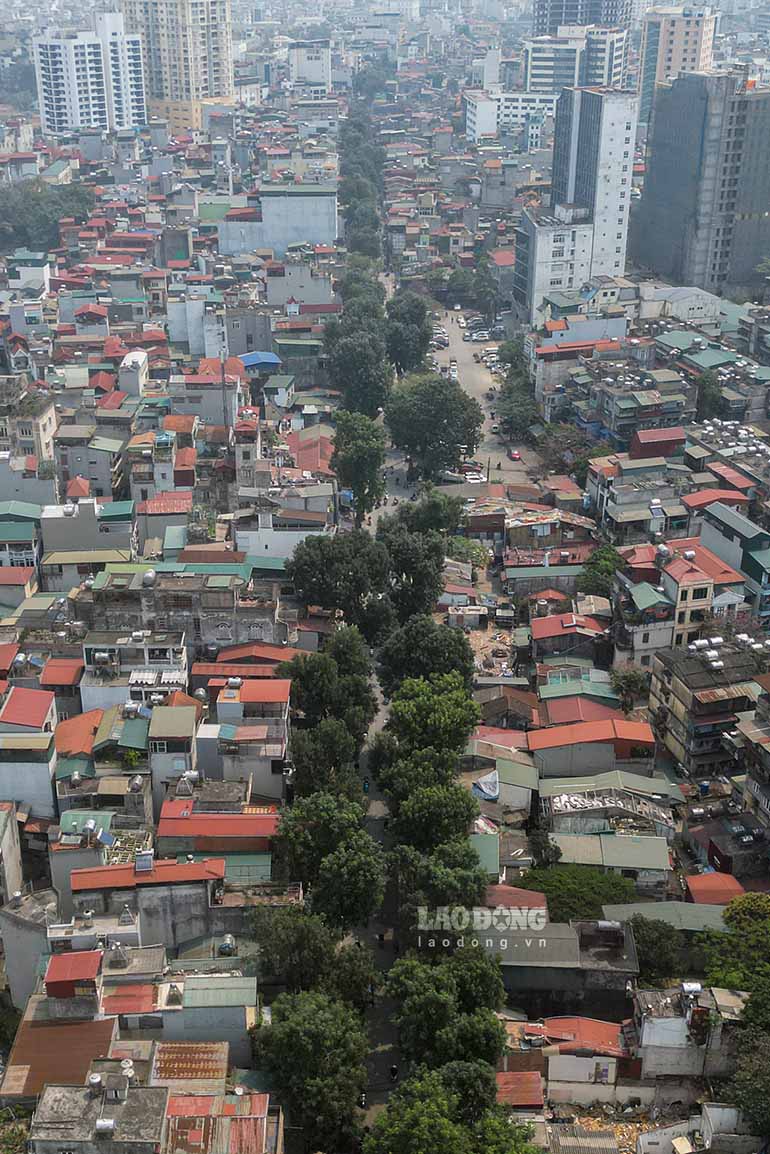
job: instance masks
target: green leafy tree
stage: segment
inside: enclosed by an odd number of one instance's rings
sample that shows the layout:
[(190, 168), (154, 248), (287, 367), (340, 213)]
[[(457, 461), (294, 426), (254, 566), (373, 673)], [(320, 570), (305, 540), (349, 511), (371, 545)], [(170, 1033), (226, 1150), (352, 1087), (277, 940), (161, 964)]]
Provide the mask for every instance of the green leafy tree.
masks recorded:
[(282, 676), (292, 678), (291, 695), (292, 708), (299, 713), (308, 728), (327, 718), (336, 718), (342, 721), (360, 747), (371, 722), (376, 715), (377, 705), (373, 690), (367, 677), (355, 674), (340, 676), (339, 668), (330, 653), (324, 651), (296, 657), (280, 666)]
[(380, 258), (382, 251), (380, 232), (362, 228), (354, 228), (349, 231), (347, 238), (347, 246), (349, 251), (361, 253), (374, 259)]
[(507, 382), (502, 388), (496, 404), (496, 417), (505, 435), (515, 443), (526, 443), (530, 441), (530, 429), (542, 419), (536, 402), (530, 392), (518, 383)]
[(334, 345), (329, 356), (328, 367), (329, 375), (332, 385), (342, 391), (345, 408), (374, 417), (386, 403), (391, 377), (384, 344), (379, 337), (370, 332), (360, 332), (356, 335), (342, 336)]
[(354, 764), (357, 752), (357, 742), (341, 719), (333, 717), (322, 718), (312, 729), (293, 728), (291, 749), (294, 772), (294, 791), (296, 798), (319, 792), (334, 794), (346, 794), (351, 797), (360, 792), (360, 782), (355, 771)]
[(603, 904), (621, 904), (633, 901), (634, 889), (631, 881), (613, 873), (605, 874), (602, 870), (589, 866), (558, 864), (550, 867), (533, 869), (517, 882), (522, 888), (542, 892), (546, 895), (550, 918), (554, 922), (565, 922), (573, 920), (588, 920), (601, 918)]
[(466, 687), (470, 690), (475, 668), (473, 651), (463, 631), (438, 624), (429, 615), (416, 615), (407, 620), (405, 624), (391, 634), (379, 652), (378, 677), (384, 692), (390, 697), (406, 678), (423, 678), (438, 674), (459, 673)]
[(479, 812), (478, 803), (468, 790), (457, 784), (418, 788), (401, 803), (394, 823), (396, 836), (399, 841), (416, 846), (421, 851), (428, 852), (440, 844), (454, 840), (468, 833), (471, 821)]
[(335, 661), (338, 671), (341, 676), (353, 675), (368, 678), (372, 671), (372, 666), (370, 650), (359, 630), (354, 626), (347, 626), (336, 629), (324, 647), (323, 652)]
[(445, 379), (436, 374), (423, 374), (404, 379), (392, 389), (386, 405), (386, 421), (394, 444), (409, 454), (422, 476), (432, 479), (443, 470), (459, 467), (463, 454), (471, 455), (476, 449), (483, 421), (481, 406), (461, 388), (458, 382)]
[(323, 914), (331, 924), (347, 928), (366, 923), (383, 901), (386, 873), (383, 852), (371, 836), (362, 829), (353, 831), (329, 854), (320, 863), (317, 881), (312, 890), (311, 897), (313, 909)]
[(389, 584), (389, 597), (399, 621), (403, 623), (416, 615), (429, 613), (434, 607), (443, 589), (444, 551), (442, 540), (437, 533), (411, 533), (395, 520), (383, 519), (378, 526), (377, 539), (385, 544), (388, 552), (390, 573)]
[(422, 363), (428, 351), (432, 337), (433, 328), (431, 316), (423, 298), (412, 292), (405, 291), (397, 294), (387, 304), (388, 323), (386, 329), (386, 339), (388, 354), (396, 369), (401, 374), (418, 368)]
[(439, 751), (462, 752), (480, 717), (478, 706), (468, 694), (460, 675), (456, 672), (424, 679), (408, 679), (402, 683), (392, 700), (388, 729), (407, 751), (431, 747)]
[(305, 603), (343, 612), (348, 623), (358, 626), (369, 643), (375, 641), (384, 625), (377, 605), (389, 584), (389, 558), (387, 548), (364, 531), (357, 530), (352, 533), (310, 536), (299, 544), (287, 564), (287, 579), (292, 582), (299, 596)]
[(340, 411), (337, 415), (333, 455), (331, 463), (341, 487), (352, 490), (355, 502), (356, 525), (360, 527), (365, 516), (372, 511), (385, 492), (383, 473), (386, 449), (385, 438), (381, 428), (372, 420), (361, 413)]
[(698, 378), (697, 420), (702, 421), (721, 415), (723, 408), (723, 400), (721, 394), (721, 384), (718, 376), (713, 370), (706, 370)]
[(736, 898), (725, 908), (723, 916), (728, 932), (708, 934), (706, 938), (706, 977), (709, 985), (751, 991), (770, 981), (770, 895), (762, 893), (747, 893)]
[(466, 1128), (454, 1120), (455, 1100), (441, 1081), (437, 1073), (424, 1073), (420, 1079), (404, 1083), (390, 1099), (388, 1106), (377, 1117), (364, 1143), (364, 1154), (471, 1154), (475, 1154), (476, 1149)]
[(323, 989), (329, 996), (348, 1003), (361, 1012), (365, 1010), (380, 985), (380, 975), (376, 965), (372, 950), (359, 941), (343, 943), (338, 947), (331, 970), (324, 978)]
[(467, 269), (457, 268), (452, 271), (446, 283), (447, 299), (453, 303), (470, 304), (474, 298), (475, 282), (473, 273)]
[(445, 551), (448, 558), (458, 561), (471, 564), (474, 570), (486, 570), (490, 560), (488, 548), (479, 541), (467, 537), (453, 536), (447, 541)]
[(298, 906), (280, 907), (255, 907), (250, 918), (250, 931), (259, 947), (260, 975), (281, 982), (292, 992), (311, 989), (324, 982), (334, 968), (338, 937), (329, 927), (322, 917), (310, 913)]
[(612, 545), (602, 545), (594, 550), (583, 567), (583, 572), (577, 579), (577, 588), (579, 592), (587, 594), (611, 598), (615, 575), (618, 570), (622, 570), (624, 562), (617, 550)]
[(561, 859), (562, 853), (559, 847), (550, 836), (547, 830), (536, 828), (529, 833), (529, 846), (532, 853), (534, 862), (537, 868), (554, 865)]
[(640, 982), (656, 985), (676, 977), (678, 967), (681, 961), (685, 944), (683, 935), (664, 922), (656, 919), (635, 915), (630, 921), (633, 931), (640, 971)]
[(509, 372), (520, 378), (528, 378), (528, 365), (524, 351), (522, 339), (516, 339), (503, 342), (498, 349), (498, 358), (501, 363), (507, 366)]
[(39, 179), (19, 183), (0, 189), (0, 251), (7, 252), (23, 247), (45, 252), (59, 245), (59, 221), (64, 217), (73, 217), (77, 220), (83, 220), (91, 213), (94, 203), (93, 189), (83, 184), (51, 185)]
[(586, 481), (590, 458), (602, 450), (602, 444), (589, 436), (574, 425), (552, 423), (546, 427), (546, 432), (539, 442), (538, 449), (546, 469), (553, 472), (574, 475), (578, 484), (584, 486)]
[(484, 1061), (494, 1064), (502, 1054), (505, 1042), (505, 1032), (493, 1010), (502, 1004), (502, 985), (497, 961), (482, 956), (477, 960), (464, 956), (465, 950), (457, 960), (451, 956), (433, 964), (411, 957), (399, 960), (390, 971), (387, 984), (388, 992), (398, 1006), (393, 1019), (398, 1027), (400, 1048), (413, 1061), (439, 1065), (454, 1061)]
[(649, 679), (647, 673), (641, 668), (629, 664), (610, 670), (610, 681), (612, 689), (620, 695), (622, 711), (628, 715), (635, 707), (637, 700), (642, 699), (646, 702), (649, 691)]
[(439, 1068), (437, 1072), (444, 1086), (455, 1102), (454, 1112), (461, 1123), (468, 1126), (477, 1123), (487, 1111), (494, 1110), (496, 1104), (497, 1088), (494, 1068), (486, 1062), (476, 1061), (453, 1060)]
[(397, 895), (399, 923), (407, 930), (415, 926), (418, 907), (432, 908), (454, 905), (473, 906), (481, 901), (488, 885), (488, 876), (481, 866), (477, 852), (466, 837), (437, 847), (430, 853), (423, 854), (413, 846), (397, 845), (390, 854), (390, 871)]
[(375, 772), (376, 779), (382, 790), (387, 794), (391, 813), (397, 814), (401, 803), (421, 788), (430, 787), (444, 787), (454, 783), (459, 771), (458, 757), (452, 752), (438, 751), (430, 747), (401, 755), (396, 754), (394, 758), (379, 766)]
[(741, 1046), (738, 1051), (737, 1068), (732, 1082), (730, 1099), (740, 1108), (753, 1130), (767, 1141), (770, 1136), (770, 1034), (755, 1034), (751, 1039), (750, 1044)]
[(396, 512), (385, 520), (403, 525), (409, 532), (418, 533), (437, 532), (445, 536), (457, 532), (464, 518), (463, 499), (443, 492), (429, 484), (419, 501), (405, 503), (399, 506)]
[(301, 1127), (311, 1149), (333, 1150), (347, 1148), (354, 1132), (354, 1119), (357, 1100), (366, 1080), (365, 1059), (367, 1051), (367, 1039), (359, 1017), (353, 1009), (318, 991), (282, 995), (271, 1005), (271, 1025), (261, 1025), (253, 1033), (253, 1043), (256, 1062), (269, 1070), (281, 1100), (288, 1111), (290, 1123)]
[(318, 793), (297, 800), (291, 808), (285, 809), (282, 813), (277, 832), (277, 849), (287, 867), (290, 880), (312, 884), (318, 879), (322, 863), (344, 841), (362, 828), (363, 810), (361, 804), (327, 793)]

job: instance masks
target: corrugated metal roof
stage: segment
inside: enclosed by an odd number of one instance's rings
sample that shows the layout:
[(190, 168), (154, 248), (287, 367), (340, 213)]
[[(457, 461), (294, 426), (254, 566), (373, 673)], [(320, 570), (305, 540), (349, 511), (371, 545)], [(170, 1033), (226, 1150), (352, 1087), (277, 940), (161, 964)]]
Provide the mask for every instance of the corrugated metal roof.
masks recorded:
[(184, 983), (183, 1008), (203, 1008), (255, 1006), (257, 999), (257, 978), (204, 975), (186, 977)]

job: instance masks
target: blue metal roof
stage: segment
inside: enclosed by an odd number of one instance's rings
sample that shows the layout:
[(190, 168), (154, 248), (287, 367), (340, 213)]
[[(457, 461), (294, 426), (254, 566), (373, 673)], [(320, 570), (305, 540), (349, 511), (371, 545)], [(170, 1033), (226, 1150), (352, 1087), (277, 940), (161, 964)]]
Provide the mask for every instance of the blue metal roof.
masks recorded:
[(274, 353), (266, 351), (255, 351), (238, 356), (245, 368), (264, 366), (277, 366), (282, 363), (281, 359)]

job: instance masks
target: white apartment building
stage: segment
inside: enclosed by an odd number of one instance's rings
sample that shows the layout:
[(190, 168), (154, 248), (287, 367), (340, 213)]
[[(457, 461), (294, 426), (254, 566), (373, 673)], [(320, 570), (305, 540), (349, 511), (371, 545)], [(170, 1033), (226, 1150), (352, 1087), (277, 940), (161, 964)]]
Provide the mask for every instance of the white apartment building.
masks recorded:
[(557, 97), (554, 93), (506, 92), (473, 92), (465, 91), (464, 96), (466, 118), (465, 129), (468, 140), (474, 143), (496, 138), (500, 133), (514, 132), (526, 126), (528, 117), (539, 114), (555, 116)]
[(331, 71), (331, 48), (329, 39), (294, 41), (289, 45), (288, 53), (289, 73), (290, 81), (295, 88), (308, 88), (314, 91), (318, 90), (327, 95), (332, 89)]
[(636, 94), (604, 88), (573, 88), (563, 90), (558, 102), (556, 116), (552, 184), (552, 204), (573, 206), (586, 211), (593, 224), (593, 235), (590, 275), (622, 276), (625, 266), (638, 102)]
[(204, 101), (234, 102), (232, 46), (232, 24), (230, 0), (121, 0), (128, 31), (141, 37), (144, 54), (149, 106), (152, 114), (167, 120), (172, 133), (202, 127)]
[(513, 295), (518, 311), (531, 323), (540, 322), (539, 311), (546, 293), (577, 288), (594, 276), (622, 276), (625, 264), (638, 97), (631, 93), (604, 88), (567, 88), (559, 97), (556, 113), (552, 182), (552, 208), (549, 212), (525, 209), (516, 237)]
[(640, 57), (639, 85), (640, 105), (639, 119), (643, 122), (648, 122), (652, 109), (656, 86), (683, 72), (707, 72), (712, 68), (714, 38), (717, 21), (717, 14), (709, 8), (655, 7), (647, 10), (643, 18)]
[(591, 26), (560, 26), (556, 35), (545, 35), (527, 40), (523, 46), (524, 88), (531, 92), (545, 92), (558, 94), (564, 87), (581, 86), (602, 86), (622, 88), (625, 84), (628, 48), (628, 33), (626, 29)]
[(559, 206), (552, 213), (534, 208), (525, 208), (516, 234), (516, 258), (514, 268), (513, 297), (520, 313), (530, 325), (539, 324), (541, 319), (539, 313), (544, 297), (553, 292), (578, 288), (590, 278), (593, 237), (593, 226), (584, 212)]
[(61, 35), (47, 35), (34, 39), (33, 49), (42, 132), (54, 136), (80, 128), (99, 128), (111, 131), (139, 126), (147, 123), (142, 46), (139, 36), (125, 34), (122, 15), (116, 13), (94, 13), (93, 31)]

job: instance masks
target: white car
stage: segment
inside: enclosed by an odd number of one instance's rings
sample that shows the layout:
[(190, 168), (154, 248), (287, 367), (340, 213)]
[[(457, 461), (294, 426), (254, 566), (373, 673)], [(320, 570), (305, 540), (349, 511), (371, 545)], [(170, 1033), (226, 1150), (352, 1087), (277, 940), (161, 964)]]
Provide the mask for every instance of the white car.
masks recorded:
[(458, 326), (462, 329), (466, 329), (466, 322), (464, 316), (457, 317), (457, 322)]

